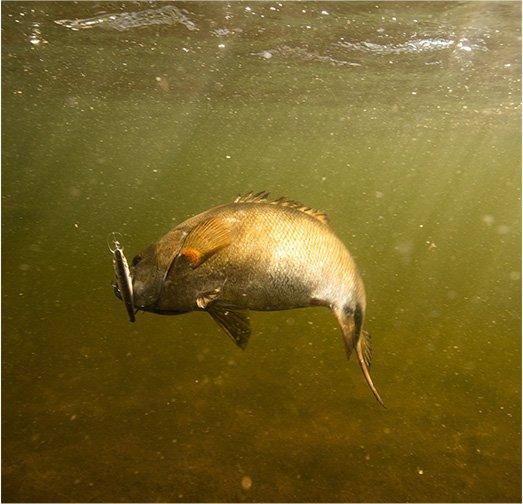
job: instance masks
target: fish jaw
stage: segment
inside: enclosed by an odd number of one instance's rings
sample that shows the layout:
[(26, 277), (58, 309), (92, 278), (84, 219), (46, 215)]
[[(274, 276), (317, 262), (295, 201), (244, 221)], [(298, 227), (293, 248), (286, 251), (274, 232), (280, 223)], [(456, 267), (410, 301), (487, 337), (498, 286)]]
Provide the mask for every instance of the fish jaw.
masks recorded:
[(143, 311), (160, 314), (172, 314), (185, 312), (190, 310), (179, 311), (177, 302), (178, 296), (173, 296), (173, 292), (169, 287), (170, 282), (165, 279), (166, 274), (164, 270), (159, 269), (154, 266), (150, 267), (141, 263), (132, 270), (133, 281), (134, 305), (136, 309)]
[(121, 300), (122, 300), (122, 296), (118, 287), (116, 278), (112, 284), (113, 292), (118, 299)]
[(157, 313), (164, 313), (163, 307), (159, 306), (164, 295), (166, 278), (171, 267), (173, 259), (175, 258), (179, 251), (186, 233), (182, 230), (175, 228), (169, 232), (158, 241), (149, 245), (133, 258), (132, 264), (130, 269), (133, 282), (134, 304), (137, 309)]
[(139, 279), (134, 279), (133, 281), (134, 303), (136, 308), (143, 311), (153, 311), (157, 308), (160, 295), (162, 282), (157, 278), (153, 278), (145, 282)]

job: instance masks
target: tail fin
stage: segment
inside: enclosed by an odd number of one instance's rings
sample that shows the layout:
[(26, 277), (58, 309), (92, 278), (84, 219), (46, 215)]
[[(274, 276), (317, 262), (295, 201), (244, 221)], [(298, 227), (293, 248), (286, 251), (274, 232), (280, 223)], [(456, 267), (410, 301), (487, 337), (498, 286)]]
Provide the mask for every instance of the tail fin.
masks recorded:
[(373, 383), (369, 370), (372, 357), (371, 339), (370, 334), (362, 330), (363, 314), (361, 309), (358, 305), (355, 310), (346, 307), (341, 309), (337, 308), (333, 310), (343, 334), (348, 359), (355, 347), (358, 361), (368, 385), (379, 403), (383, 406), (385, 406), (376, 388)]
[(384, 407), (385, 407), (384, 403), (379, 394), (376, 388), (373, 383), (370, 373), (369, 368), (372, 355), (371, 353), (370, 336), (366, 331), (361, 331), (360, 336), (356, 345), (356, 350), (359, 363), (362, 370), (365, 378), (370, 388), (378, 402)]

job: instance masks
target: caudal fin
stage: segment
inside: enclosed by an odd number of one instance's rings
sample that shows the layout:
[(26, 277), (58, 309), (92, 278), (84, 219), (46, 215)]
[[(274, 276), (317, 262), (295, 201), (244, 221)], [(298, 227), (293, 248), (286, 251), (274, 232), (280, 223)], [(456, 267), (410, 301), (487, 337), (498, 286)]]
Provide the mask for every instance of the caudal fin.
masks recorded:
[(372, 356), (372, 350), (370, 334), (365, 331), (361, 330), (362, 320), (361, 310), (358, 307), (355, 311), (347, 308), (334, 308), (334, 313), (342, 330), (348, 359), (355, 347), (358, 361), (368, 385), (379, 403), (385, 407), (384, 403), (373, 382), (369, 372)]
[(372, 356), (370, 339), (370, 335), (365, 331), (361, 331), (360, 336), (356, 345), (356, 351), (359, 363), (365, 378), (370, 388), (378, 402), (384, 407), (385, 407), (384, 403), (379, 394), (371, 378), (369, 369)]

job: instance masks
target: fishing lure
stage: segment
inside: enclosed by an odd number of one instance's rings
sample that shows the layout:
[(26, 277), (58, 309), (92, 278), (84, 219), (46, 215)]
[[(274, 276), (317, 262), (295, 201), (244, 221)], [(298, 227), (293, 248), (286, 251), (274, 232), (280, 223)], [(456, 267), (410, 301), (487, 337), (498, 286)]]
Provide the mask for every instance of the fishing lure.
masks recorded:
[(127, 261), (123, 251), (123, 247), (120, 242), (121, 237), (120, 233), (112, 232), (108, 238), (108, 245), (109, 249), (113, 255), (113, 262), (116, 282), (113, 286), (115, 293), (124, 303), (131, 322), (135, 322), (135, 312), (132, 279)]

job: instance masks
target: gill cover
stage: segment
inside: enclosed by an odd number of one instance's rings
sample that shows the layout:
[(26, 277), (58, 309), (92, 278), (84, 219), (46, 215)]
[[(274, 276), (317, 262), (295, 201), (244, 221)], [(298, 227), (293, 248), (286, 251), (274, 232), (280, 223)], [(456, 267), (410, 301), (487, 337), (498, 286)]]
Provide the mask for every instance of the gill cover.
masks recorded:
[(180, 249), (185, 235), (183, 231), (175, 229), (165, 235), (157, 242), (148, 246), (133, 259), (131, 267), (133, 282), (135, 306), (142, 309), (153, 308), (158, 304), (169, 268)]
[(232, 240), (233, 221), (221, 218), (211, 217), (201, 221), (191, 228), (176, 228), (168, 232), (154, 244), (146, 248), (133, 262), (134, 287), (137, 306), (146, 307), (153, 307), (158, 305), (168, 277), (175, 265), (184, 263), (193, 269), (197, 268), (216, 253), (230, 244)]

